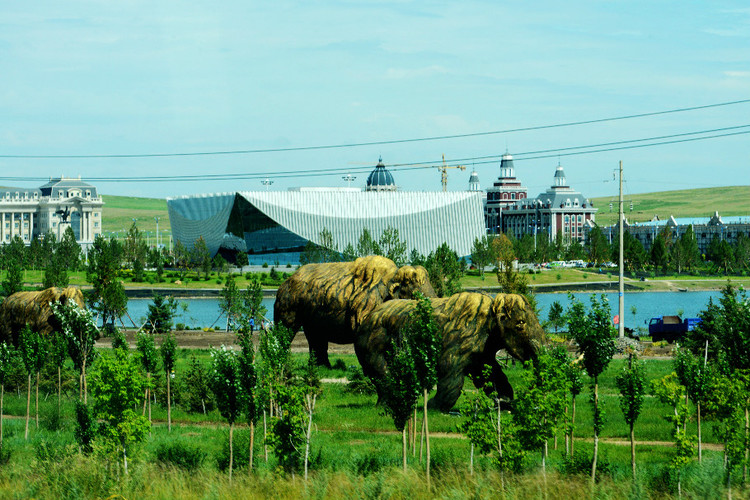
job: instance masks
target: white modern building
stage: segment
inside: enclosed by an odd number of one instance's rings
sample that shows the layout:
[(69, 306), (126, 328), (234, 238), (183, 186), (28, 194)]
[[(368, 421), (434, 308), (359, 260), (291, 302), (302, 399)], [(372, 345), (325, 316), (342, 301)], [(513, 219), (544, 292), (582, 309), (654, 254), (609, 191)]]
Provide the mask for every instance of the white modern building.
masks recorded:
[(407, 192), (398, 190), (389, 171), (380, 162), (369, 176), (365, 190), (357, 188), (298, 188), (287, 191), (250, 191), (176, 197), (166, 199), (174, 241), (191, 248), (199, 237), (203, 237), (211, 253), (216, 254), (221, 248), (268, 256), (300, 253), (308, 241), (321, 245), (320, 236), (324, 228), (330, 232), (336, 249), (341, 252), (349, 243), (356, 248), (359, 237), (366, 228), (375, 240), (389, 227), (395, 228), (407, 246), (407, 252), (414, 250), (425, 256), (446, 242), (460, 256), (470, 255), (474, 240), (485, 234), (482, 192)]
[(7, 244), (17, 236), (29, 245), (33, 239), (47, 233), (52, 233), (60, 240), (67, 227), (71, 227), (79, 244), (86, 250), (102, 230), (101, 218), (103, 202), (95, 187), (78, 179), (61, 177), (51, 179), (41, 187), (34, 189), (5, 187), (0, 189), (0, 244)]

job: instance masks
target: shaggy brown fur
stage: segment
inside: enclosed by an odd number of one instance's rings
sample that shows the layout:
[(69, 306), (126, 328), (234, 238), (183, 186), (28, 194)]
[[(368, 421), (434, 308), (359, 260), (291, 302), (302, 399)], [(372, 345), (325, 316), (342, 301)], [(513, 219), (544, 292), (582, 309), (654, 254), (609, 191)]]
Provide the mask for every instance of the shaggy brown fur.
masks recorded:
[(18, 292), (6, 298), (0, 306), (0, 342), (11, 342), (17, 346), (19, 331), (27, 324), (35, 331), (47, 335), (61, 326), (51, 312), (50, 303), (54, 301), (64, 304), (72, 301), (85, 308), (84, 298), (80, 288), (70, 286), (63, 289), (54, 287), (35, 292)]
[[(492, 369), (491, 380), (501, 397), (512, 399), (513, 391), (495, 356), (498, 350), (506, 349), (509, 354), (522, 361), (531, 359), (544, 341), (545, 334), (527, 300), (522, 295), (498, 294), (495, 298), (479, 293), (462, 292), (447, 298), (431, 299), (435, 318), (443, 338), (443, 347), (438, 363), (438, 379), (437, 392), (430, 404), (444, 411), (450, 410), (459, 398), (466, 374), (472, 376), (479, 385), (484, 385), (483, 367), (488, 364)], [(383, 304), (376, 308), (362, 324), (358, 330), (355, 342), (355, 351), (365, 374), (377, 380), (385, 374), (385, 352), (391, 349), (391, 342), (405, 326), (416, 306), (416, 300), (394, 300)]]
[(404, 266), (399, 268), (389, 259), (379, 256), (360, 257), (353, 262), (310, 264), (301, 267), (279, 287), (274, 307), (274, 320), (296, 332), (302, 327), (310, 347), (310, 351), (315, 354), (318, 364), (329, 366), (327, 347), (329, 342), (348, 344), (354, 342), (354, 331), (373, 309), (385, 301), (401, 298), (411, 298), (417, 289), (430, 298), (435, 296), (426, 271), (422, 266)]

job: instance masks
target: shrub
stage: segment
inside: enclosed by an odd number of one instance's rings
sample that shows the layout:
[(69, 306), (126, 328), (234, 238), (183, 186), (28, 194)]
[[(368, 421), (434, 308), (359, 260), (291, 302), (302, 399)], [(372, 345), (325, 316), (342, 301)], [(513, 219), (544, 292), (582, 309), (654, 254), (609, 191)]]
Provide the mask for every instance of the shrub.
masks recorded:
[[(560, 472), (569, 475), (577, 475), (590, 476), (593, 463), (593, 457), (579, 453), (572, 456), (565, 456), (560, 464)], [(596, 481), (599, 482), (606, 476), (612, 476), (612, 467), (607, 458), (599, 455), (597, 462), (597, 468)]]
[(181, 442), (183, 441), (171, 441), (164, 443), (160, 443), (155, 452), (157, 461), (164, 465), (172, 466), (191, 471), (199, 469), (205, 461), (207, 453), (197, 445)]
[(346, 392), (365, 395), (372, 395), (376, 393), (376, 388), (370, 378), (365, 376), (360, 367), (350, 367), (348, 371), (347, 376), (349, 383), (345, 385), (344, 390)]
[(186, 325), (183, 323), (177, 323), (175, 326), (175, 330), (187, 330)]
[(262, 265), (263, 268), (268, 268), (268, 265), (265, 261)]

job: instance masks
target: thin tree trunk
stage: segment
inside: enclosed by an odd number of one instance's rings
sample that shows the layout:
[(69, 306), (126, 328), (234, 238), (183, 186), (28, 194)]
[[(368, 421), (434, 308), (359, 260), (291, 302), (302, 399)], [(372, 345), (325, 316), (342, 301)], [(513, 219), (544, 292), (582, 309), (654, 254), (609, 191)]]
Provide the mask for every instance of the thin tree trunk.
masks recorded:
[[(566, 455), (570, 456), (570, 439), (569, 432), (566, 428), (565, 435), (565, 451)], [(565, 417), (567, 421), (568, 410), (568, 407), (566, 404), (565, 413)]]
[(40, 372), (37, 372), (36, 376), (35, 399), (35, 426), (38, 430), (39, 424), (39, 388), (40, 376)]
[(425, 437), (425, 422), (423, 417), (420, 433), (420, 450), (419, 457), (420, 463), (422, 462), (423, 458), (424, 445)]
[(31, 391), (31, 375), (29, 372), (28, 376), (27, 391), (27, 403), (25, 427), (25, 440), (28, 440), (29, 434), (30, 409)]
[(58, 416), (60, 415), (61, 407), (61, 367), (59, 366), (57, 367), (58, 375), (58, 400), (57, 402)]
[(407, 470), (407, 443), (406, 426), (402, 431), (402, 445), (403, 451), (402, 455), (403, 463), (403, 471), (406, 472)]
[(474, 475), (474, 443), (471, 443), (470, 454), (470, 475)]
[(248, 471), (251, 472), (253, 468), (254, 443), (254, 438), (255, 428), (254, 423), (252, 420), (250, 423), (250, 434), (249, 457), (249, 466)]
[[(412, 452), (413, 456), (416, 456), (416, 444), (417, 430), (416, 426), (418, 421), (417, 413), (417, 409), (415, 406), (414, 411), (412, 430)], [(420, 460), (421, 462), (421, 458), (420, 456)]]
[(636, 468), (635, 447), (634, 428), (634, 424), (630, 424), (630, 429), (631, 453), (631, 460), (633, 480), (637, 479), (636, 478)]
[(124, 470), (124, 474), (127, 475), (128, 475), (127, 453), (127, 449), (126, 446), (123, 446), (123, 450)]
[(702, 442), (701, 419), (701, 408), (700, 401), (697, 401), (696, 405), (697, 407), (697, 423), (698, 445), (698, 458), (700, 464), (702, 461)]
[(570, 456), (573, 456), (574, 452), (574, 437), (575, 415), (575, 394), (572, 398), (571, 417), (571, 425), (569, 434), (570, 438)]
[(309, 455), (311, 435), (312, 425), (313, 412), (315, 404), (316, 395), (311, 395), (307, 394), (306, 397), (308, 404), (309, 413), (308, 416), (308, 427), (306, 435), (306, 442), (304, 464), (304, 478), (306, 482), (308, 478), (308, 471)]
[[(166, 375), (167, 381), (167, 402), (168, 424), (168, 432), (171, 432), (171, 401), (170, 378), (170, 374), (168, 371)], [(230, 437), (232, 428), (230, 425)], [(231, 470), (230, 472), (230, 481), (231, 479)], [(230, 442), (231, 445), (231, 439)]]
[[(592, 466), (592, 476), (591, 474), (592, 492), (595, 485), (596, 475), (596, 470), (598, 454), (598, 433), (595, 427), (594, 436), (594, 446)], [(594, 383), (594, 401), (595, 415), (598, 408), (598, 380), (595, 376)]]
[(233, 459), (233, 424), (231, 421), (229, 424), (229, 448), (230, 452), (229, 467), (229, 482), (231, 486), (232, 481)]
[(423, 397), (424, 403), (424, 419), (423, 417), (424, 424), (423, 426), (426, 443), (426, 469), (427, 487), (430, 491), (430, 463), (431, 459), (430, 452), (430, 447), (429, 432), (428, 423), (427, 402), (428, 394), (427, 389), (424, 389), (424, 393)]
[(152, 424), (152, 415), (151, 410), (152, 400), (151, 379), (151, 373), (148, 373), (148, 380), (149, 384), (148, 391), (148, 415), (149, 423)]
[(267, 464), (268, 460), (268, 455), (267, 434), (267, 427), (266, 412), (264, 409), (263, 415), (263, 419), (264, 439), (264, 447), (265, 461)]
[(86, 358), (83, 359), (82, 369), (83, 391), (84, 404), (87, 404), (87, 387), (86, 366)]

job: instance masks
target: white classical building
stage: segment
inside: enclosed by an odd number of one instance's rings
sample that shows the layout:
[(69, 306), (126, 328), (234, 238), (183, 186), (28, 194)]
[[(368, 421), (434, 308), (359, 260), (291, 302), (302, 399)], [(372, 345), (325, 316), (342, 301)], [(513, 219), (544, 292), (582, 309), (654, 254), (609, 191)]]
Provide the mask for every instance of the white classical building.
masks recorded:
[(251, 256), (260, 254), (271, 260), (275, 254), (281, 256), (278, 260), (287, 261), (297, 258), (308, 241), (322, 245), (321, 232), (325, 229), (332, 235), (334, 247), (341, 252), (349, 243), (355, 248), (364, 228), (377, 240), (388, 227), (397, 229), (401, 240), (406, 242), (408, 252), (415, 250), (425, 256), (445, 243), (460, 256), (470, 255), (474, 240), (485, 234), (481, 192), (407, 192), (398, 190), (389, 171), (380, 162), (369, 176), (364, 190), (357, 188), (298, 188), (287, 191), (234, 192), (217, 194), (205, 194), (168, 198), (167, 203), (173, 238), (189, 248), (202, 236), (212, 254), (223, 249), (248, 252)]
[(33, 239), (47, 233), (52, 233), (60, 240), (67, 227), (71, 227), (78, 243), (86, 250), (102, 230), (101, 218), (103, 202), (94, 186), (77, 179), (61, 177), (51, 180), (37, 189), (4, 187), (0, 189), (0, 244), (7, 244), (17, 236), (29, 245)]

